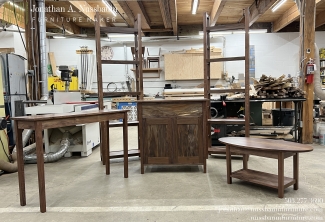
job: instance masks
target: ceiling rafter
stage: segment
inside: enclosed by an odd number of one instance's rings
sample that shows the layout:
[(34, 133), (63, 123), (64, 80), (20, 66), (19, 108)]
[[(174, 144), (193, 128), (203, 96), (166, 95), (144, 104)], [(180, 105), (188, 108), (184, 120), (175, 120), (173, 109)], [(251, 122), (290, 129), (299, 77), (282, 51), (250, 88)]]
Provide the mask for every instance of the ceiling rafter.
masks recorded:
[[(291, 23), (296, 20), (299, 19), (300, 15), (299, 9), (298, 8), (296, 3), (294, 6), (293, 6), (288, 10), (278, 19), (274, 22), (273, 23), (273, 32), (277, 32)], [(316, 7), (324, 3), (325, 1), (325, 0), (315, 0), (316, 4)]]
[(3, 5), (0, 9), (0, 19), (5, 22), (16, 25), (18, 24), (19, 27), (25, 29), (25, 23), (24, 16), (16, 12), (17, 22), (16, 21), (15, 15), (13, 10), (6, 8)]
[[(96, 13), (95, 11), (87, 10), (84, 9), (91, 8), (93, 8), (85, 1), (69, 1), (69, 2), (74, 9), (76, 11), (83, 16), (91, 20), (91, 21), (95, 21), (95, 17)], [(103, 19), (100, 20), (100, 26), (103, 27), (111, 26)]]
[(323, 12), (318, 13), (316, 17), (315, 28), (319, 28), (318, 27), (325, 24), (325, 18), (324, 14), (325, 16), (325, 11), (321, 11)]
[(261, 16), (274, 5), (275, 2), (277, 2), (277, 0), (260, 0), (258, 1), (253, 3), (250, 7), (250, 26), (256, 21), (257, 21), (260, 16)]
[(134, 18), (137, 18), (137, 15), (140, 14), (141, 16), (141, 27), (144, 29), (150, 29), (150, 21), (147, 21), (143, 13), (142, 12), (142, 8), (141, 10), (140, 6), (137, 1), (128, 1), (126, 2)]
[(158, 0), (163, 21), (165, 28), (172, 28), (172, 20), (170, 7), (169, 0)]
[(174, 35), (177, 35), (178, 31), (177, 18), (177, 7), (176, 0), (169, 0), (170, 11), (171, 15), (172, 24), (173, 32)]
[(46, 18), (46, 22), (51, 24), (56, 27), (62, 30), (64, 29), (65, 31), (66, 32), (70, 34), (80, 34), (80, 27), (75, 24), (72, 19), (70, 20), (66, 20), (68, 19), (64, 18), (57, 13), (53, 12), (46, 12), (45, 14)]
[(225, 5), (227, 1), (228, 0), (215, 0), (210, 14), (210, 26), (214, 26), (216, 23)]
[(128, 25), (130, 26), (134, 26), (135, 17), (134, 16), (131, 10), (126, 1), (118, 1), (118, 3), (121, 7), (127, 16), (128, 18)]
[(141, 0), (137, 0), (138, 5), (144, 18), (145, 19), (147, 24), (150, 26), (151, 26), (151, 22), (149, 17), (146, 11), (142, 1)]

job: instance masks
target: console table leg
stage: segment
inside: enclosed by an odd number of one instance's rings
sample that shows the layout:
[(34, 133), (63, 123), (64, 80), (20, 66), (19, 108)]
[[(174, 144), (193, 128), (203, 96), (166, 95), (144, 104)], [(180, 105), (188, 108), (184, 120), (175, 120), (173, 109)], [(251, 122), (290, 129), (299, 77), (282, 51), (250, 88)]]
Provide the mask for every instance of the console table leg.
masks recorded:
[(36, 122), (35, 131), (36, 144), (37, 164), (38, 174), (39, 194), (40, 206), (40, 210), (42, 213), (46, 212), (46, 201), (45, 186), (45, 182), (44, 163), (44, 158), (43, 145), (42, 128), (41, 124), (37, 124)]
[(226, 155), (227, 171), (227, 182), (228, 184), (232, 184), (232, 178), (230, 177), (231, 173), (231, 158), (230, 149), (230, 145), (226, 145)]
[(299, 186), (298, 179), (299, 181), (299, 155), (297, 152), (293, 157), (293, 178), (295, 179), (294, 190), (298, 190)]
[(284, 154), (283, 152), (279, 152), (278, 157), (278, 196), (279, 198), (283, 198), (284, 196)]
[(16, 141), (17, 162), (18, 166), (18, 180), (19, 184), (20, 202), (21, 206), (25, 206), (26, 204), (26, 199), (25, 184), (24, 165), (23, 153), (22, 134), (23, 129), (18, 129), (18, 123), (15, 123)]
[(103, 138), (101, 141), (103, 144), (101, 144), (101, 147), (103, 147), (103, 154), (105, 154), (105, 158), (106, 175), (109, 175), (110, 173), (110, 152), (109, 135), (109, 121), (108, 121), (101, 123), (104, 124), (105, 124), (104, 131), (102, 132)]
[(128, 178), (128, 132), (127, 113), (128, 112), (124, 113), (123, 124), (123, 138), (124, 160), (124, 178)]

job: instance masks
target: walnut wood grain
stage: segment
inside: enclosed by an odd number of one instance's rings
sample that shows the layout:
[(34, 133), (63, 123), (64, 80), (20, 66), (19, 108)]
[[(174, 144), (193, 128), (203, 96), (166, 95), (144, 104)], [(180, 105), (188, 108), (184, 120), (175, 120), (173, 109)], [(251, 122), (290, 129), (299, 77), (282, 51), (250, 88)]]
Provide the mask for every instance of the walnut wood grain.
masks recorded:
[[(44, 167), (44, 162), (42, 134), (43, 129), (63, 127), (64, 126), (71, 126), (81, 124), (96, 122), (100, 122), (101, 132), (101, 147), (103, 147), (103, 153), (102, 157), (106, 163), (106, 174), (109, 174), (109, 136), (108, 132), (109, 124), (109, 120), (116, 119), (123, 119), (123, 134), (124, 158), (127, 157), (127, 114), (127, 110), (106, 111), (100, 110), (97, 111), (74, 113), (55, 114), (32, 116), (25, 116), (12, 118), (15, 122), (17, 154), (18, 173), (18, 177), (20, 198), (20, 202), (22, 206), (26, 205), (25, 181), (24, 170), (24, 164), (22, 146), (22, 130), (26, 128), (29, 129), (35, 129), (37, 164), (38, 180), (39, 188), (40, 210), (42, 212), (46, 212), (45, 178)], [(124, 161), (124, 178), (128, 177), (127, 161)]]
[[(284, 189), (289, 186), (294, 185), (294, 190), (298, 189), (299, 179), (298, 171), (299, 173), (298, 156), (299, 152), (304, 152), (313, 151), (312, 147), (308, 145), (276, 140), (271, 140), (242, 137), (229, 137), (225, 138), (220, 138), (219, 141), (226, 144), (227, 180), (228, 185), (232, 183), (232, 177), (233, 177), (250, 182), (278, 189), (278, 198), (284, 198)], [(278, 175), (274, 175), (262, 172), (252, 170), (248, 170), (246, 155), (254, 155), (272, 158), (276, 158), (278, 161)], [(231, 151), (241, 154), (244, 154), (243, 169), (236, 172), (231, 173)], [(290, 156), (293, 156), (293, 179), (284, 177), (284, 159)]]
[(144, 173), (144, 165), (203, 165), (203, 171), (206, 172), (206, 153), (203, 138), (203, 109), (205, 106), (207, 100), (195, 100), (187, 101), (176, 101), (141, 101), (138, 105), (139, 112), (141, 115), (139, 117), (140, 135), (142, 135), (141, 146), (141, 168), (141, 173)]
[(218, 139), (221, 143), (233, 145), (239, 147), (248, 148), (254, 150), (254, 149), (258, 150), (273, 151), (296, 152), (308, 152), (313, 150), (312, 146), (304, 144), (302, 144), (280, 140), (271, 140), (255, 138), (239, 137), (225, 137)]
[[(249, 169), (245, 170), (241, 169), (241, 170), (233, 172), (231, 175), (232, 178), (235, 178), (249, 182), (265, 186), (273, 188), (278, 189), (278, 175), (271, 174), (263, 172), (253, 170)], [(295, 180), (291, 178), (285, 177), (284, 178), (284, 188), (286, 188), (290, 186), (295, 183)]]

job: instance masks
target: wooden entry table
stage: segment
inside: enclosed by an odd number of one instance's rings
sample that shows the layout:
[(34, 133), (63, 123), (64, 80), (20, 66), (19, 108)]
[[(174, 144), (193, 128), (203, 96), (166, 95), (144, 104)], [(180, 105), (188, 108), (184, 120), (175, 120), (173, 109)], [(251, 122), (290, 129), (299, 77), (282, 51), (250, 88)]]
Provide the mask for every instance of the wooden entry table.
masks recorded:
[[(284, 193), (284, 189), (294, 184), (294, 190), (298, 190), (299, 166), (299, 153), (312, 151), (314, 149), (309, 145), (296, 143), (279, 140), (273, 140), (243, 137), (225, 137), (218, 140), (226, 145), (227, 178), (227, 184), (232, 184), (232, 178), (240, 179), (249, 182), (273, 188), (278, 189), (278, 197), (283, 199)], [(248, 169), (247, 158), (248, 155), (253, 155), (271, 158), (278, 159), (278, 175)], [(231, 153), (244, 154), (243, 163), (243, 169), (231, 173)], [(284, 159), (289, 157), (293, 155), (293, 178), (284, 177)]]
[(45, 177), (44, 170), (43, 140), (42, 133), (43, 129), (62, 127), (96, 122), (100, 122), (101, 134), (100, 148), (102, 153), (103, 161), (106, 166), (106, 174), (110, 174), (109, 153), (109, 120), (123, 119), (123, 139), (124, 161), (124, 177), (128, 178), (128, 137), (127, 110), (112, 110), (106, 111), (100, 110), (98, 111), (89, 111), (58, 114), (54, 114), (31, 116), (16, 117), (12, 118), (15, 122), (16, 145), (17, 155), (20, 202), (21, 206), (26, 206), (25, 178), (24, 173), (24, 160), (22, 142), (22, 133), (23, 129), (31, 129), (35, 130), (36, 145), (37, 163), (39, 191), (40, 209), (41, 213), (46, 212)]

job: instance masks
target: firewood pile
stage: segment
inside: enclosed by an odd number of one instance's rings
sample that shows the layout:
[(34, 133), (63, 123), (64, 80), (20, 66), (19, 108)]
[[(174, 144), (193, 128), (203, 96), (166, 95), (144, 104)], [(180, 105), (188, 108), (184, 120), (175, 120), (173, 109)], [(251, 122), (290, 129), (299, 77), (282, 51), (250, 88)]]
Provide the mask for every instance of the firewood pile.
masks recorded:
[(263, 74), (259, 81), (253, 78), (254, 82), (254, 87), (256, 91), (256, 95), (251, 96), (251, 98), (292, 98), (303, 97), (306, 93), (300, 89), (296, 87), (293, 86), (293, 79), (291, 78), (285, 78), (285, 75), (283, 75), (278, 78), (269, 77)]

